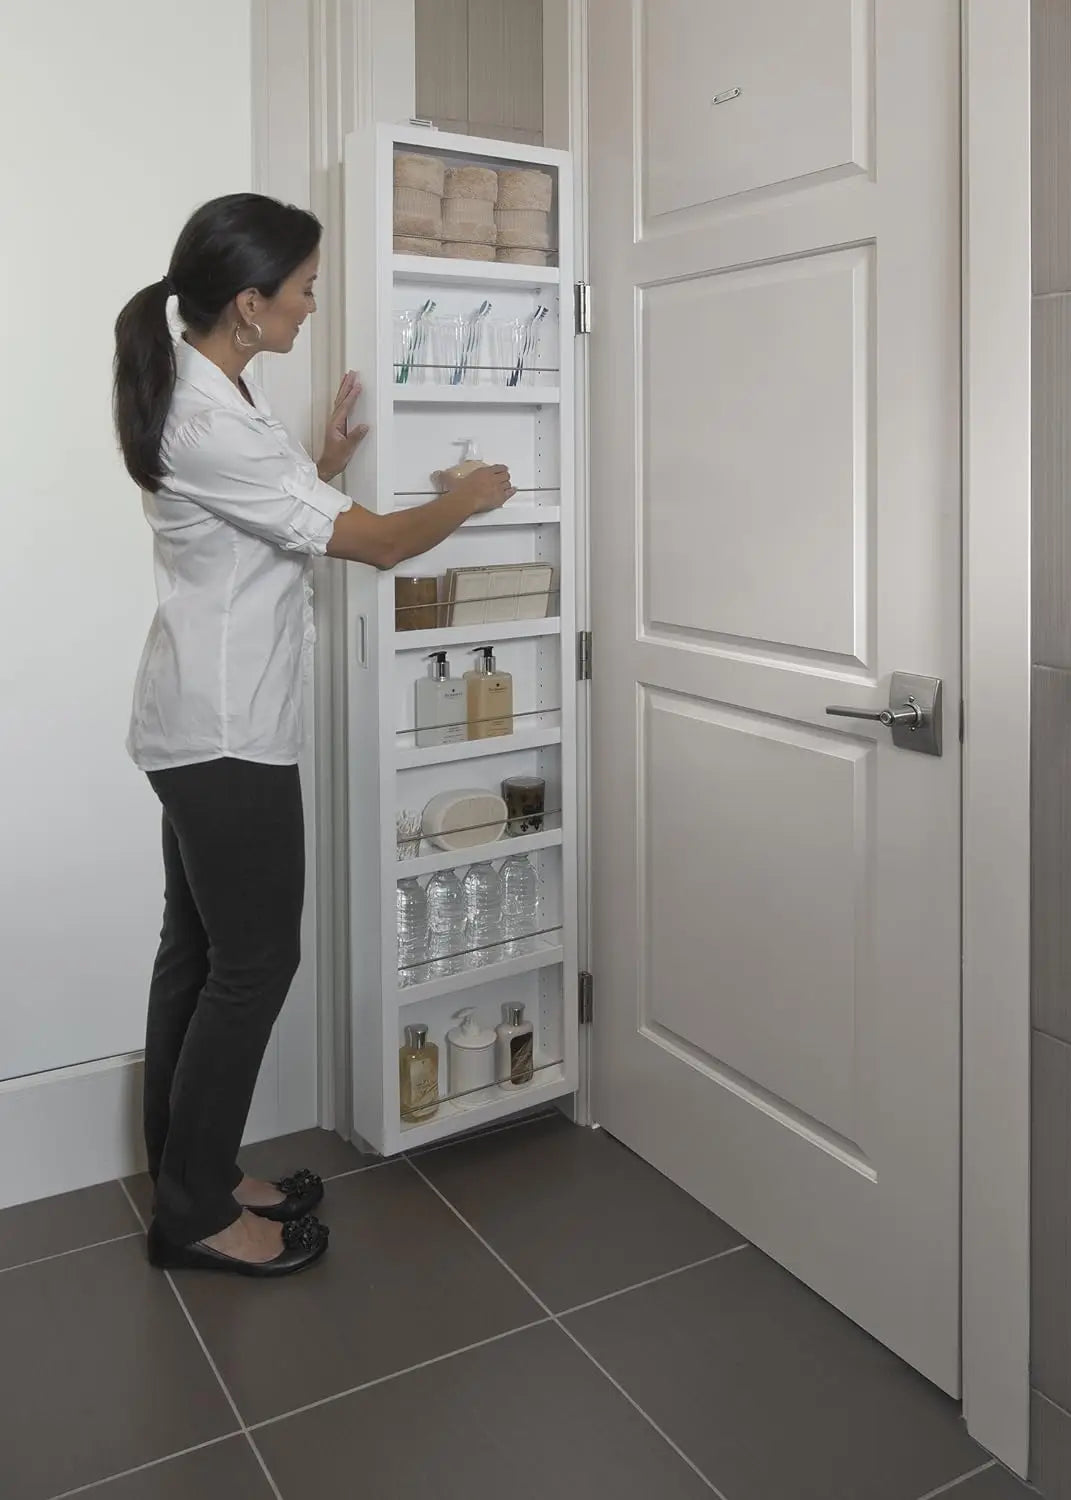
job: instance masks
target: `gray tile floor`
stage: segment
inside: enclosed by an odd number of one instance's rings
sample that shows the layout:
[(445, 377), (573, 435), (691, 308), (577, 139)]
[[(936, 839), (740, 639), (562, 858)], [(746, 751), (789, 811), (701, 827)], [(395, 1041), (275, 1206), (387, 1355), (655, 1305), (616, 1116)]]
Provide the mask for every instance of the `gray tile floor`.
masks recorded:
[(106, 1185), (0, 1213), (0, 1492), (5, 1500), (50, 1500), (78, 1493), (109, 1500), (483, 1500), (927, 1500), (1013, 1500), (1032, 1495), (969, 1440), (955, 1405), (606, 1134), (579, 1130), (555, 1114), (384, 1164), (317, 1130), (249, 1149), (245, 1169), (273, 1177), (305, 1164), (330, 1179), (322, 1215), (332, 1226), (332, 1253), (310, 1274), (273, 1284), (189, 1272), (165, 1276), (147, 1267), (140, 1237), (149, 1202), (145, 1179)]

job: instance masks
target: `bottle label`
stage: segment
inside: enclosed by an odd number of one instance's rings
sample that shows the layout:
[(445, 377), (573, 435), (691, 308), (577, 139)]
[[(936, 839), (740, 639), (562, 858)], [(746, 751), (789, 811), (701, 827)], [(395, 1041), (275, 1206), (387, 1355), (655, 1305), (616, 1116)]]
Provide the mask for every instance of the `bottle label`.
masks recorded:
[(515, 1086), (523, 1086), (532, 1082), (534, 1075), (534, 1034), (513, 1036), (510, 1042), (510, 1082)]
[(409, 1119), (423, 1119), (435, 1114), (438, 1103), (438, 1083), (435, 1059), (429, 1055), (422, 1054), (409, 1058), (407, 1065), (407, 1089), (403, 1090), (402, 1110), (403, 1116)]

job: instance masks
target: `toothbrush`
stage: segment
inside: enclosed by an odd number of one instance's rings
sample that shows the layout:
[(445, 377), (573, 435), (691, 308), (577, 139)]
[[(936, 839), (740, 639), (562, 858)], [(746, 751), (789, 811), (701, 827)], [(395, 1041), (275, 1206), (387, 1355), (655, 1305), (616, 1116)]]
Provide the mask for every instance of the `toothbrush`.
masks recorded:
[(427, 319), (436, 306), (436, 301), (427, 298), (417, 318), (414, 332), (414, 336), (409, 359), (403, 370), (402, 377), (402, 383), (406, 383), (412, 369), (418, 362), (418, 357), (422, 351), (426, 333)]

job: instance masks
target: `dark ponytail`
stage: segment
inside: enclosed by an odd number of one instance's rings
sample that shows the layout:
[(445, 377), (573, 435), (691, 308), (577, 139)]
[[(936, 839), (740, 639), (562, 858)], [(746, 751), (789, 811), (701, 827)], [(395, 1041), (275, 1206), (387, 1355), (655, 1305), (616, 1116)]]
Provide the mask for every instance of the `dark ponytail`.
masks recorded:
[(167, 316), (168, 296), (177, 296), (179, 316), (186, 327), (205, 335), (217, 325), (225, 310), (241, 292), (253, 288), (267, 298), (275, 296), (283, 282), (317, 249), (322, 232), (320, 222), (310, 213), (263, 196), (245, 193), (216, 198), (196, 211), (179, 235), (166, 277), (138, 292), (121, 311), (115, 325), (114, 414), (117, 433), (127, 471), (140, 487), (155, 492), (162, 478), (160, 447), (175, 383), (175, 353)]

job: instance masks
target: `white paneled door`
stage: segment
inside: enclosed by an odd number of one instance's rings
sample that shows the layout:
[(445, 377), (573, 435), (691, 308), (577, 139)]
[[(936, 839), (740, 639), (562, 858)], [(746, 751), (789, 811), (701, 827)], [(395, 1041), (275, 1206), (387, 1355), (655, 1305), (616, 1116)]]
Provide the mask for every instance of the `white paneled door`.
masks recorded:
[[(596, 1119), (946, 1390), (958, 1390), (960, 945), (959, 4), (942, 0), (590, 0), (590, 208), (594, 327), (591, 342), (593, 620), (596, 644), (593, 691), (594, 1097)], [(898, 748), (882, 723), (827, 716), (828, 705), (875, 712), (889, 705), (893, 672), (944, 679), (944, 755)]]

